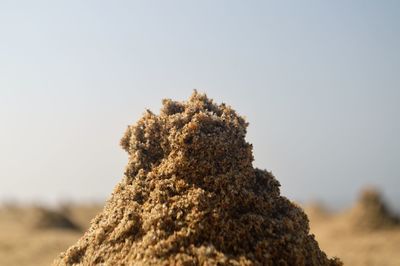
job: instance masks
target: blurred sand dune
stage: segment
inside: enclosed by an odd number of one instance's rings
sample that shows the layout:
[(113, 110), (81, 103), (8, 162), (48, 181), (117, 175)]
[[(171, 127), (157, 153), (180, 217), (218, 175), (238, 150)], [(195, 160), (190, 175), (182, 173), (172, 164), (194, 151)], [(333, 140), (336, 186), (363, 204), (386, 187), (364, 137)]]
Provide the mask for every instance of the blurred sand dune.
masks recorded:
[(57, 255), (77, 240), (87, 228), (91, 219), (100, 211), (100, 205), (69, 205), (68, 207), (64, 206), (61, 208), (53, 209), (35, 206), (4, 206), (0, 208), (0, 265), (50, 265)]
[(400, 232), (399, 219), (388, 207), (384, 201), (380, 192), (373, 188), (367, 188), (361, 192), (357, 201), (351, 208), (339, 213), (331, 213), (322, 205), (315, 203), (305, 206), (304, 209), (308, 216), (310, 221), (311, 232), (315, 235), (320, 247), (331, 256), (338, 256), (344, 263), (344, 265), (352, 265), (356, 266), (360, 265), (400, 265)]

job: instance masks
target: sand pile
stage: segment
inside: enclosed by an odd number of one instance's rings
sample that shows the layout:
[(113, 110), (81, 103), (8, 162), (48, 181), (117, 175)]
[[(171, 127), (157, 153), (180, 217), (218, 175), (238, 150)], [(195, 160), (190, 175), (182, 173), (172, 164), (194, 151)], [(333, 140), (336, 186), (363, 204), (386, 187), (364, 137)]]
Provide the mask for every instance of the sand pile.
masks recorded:
[(80, 226), (71, 219), (69, 215), (57, 209), (51, 209), (47, 207), (35, 205), (22, 206), (18, 205), (10, 205), (8, 206), (0, 206), (0, 217), (6, 220), (13, 221), (12, 224), (19, 224), (25, 228), (29, 228), (29, 230), (57, 229), (61, 229), (81, 231)]
[(351, 210), (349, 215), (351, 224), (355, 229), (360, 230), (366, 230), (389, 229), (400, 224), (400, 219), (394, 215), (388, 208), (382, 197), (381, 193), (375, 188), (370, 187), (363, 190), (360, 194), (360, 196), (355, 206)]
[(195, 92), (187, 102), (165, 100), (159, 116), (149, 111), (134, 125), (129, 127), (121, 141), (121, 145), (130, 155), (124, 178), (116, 187), (104, 210), (92, 222), (91, 227), (79, 241), (59, 257), (55, 264), (79, 264), (90, 265), (102, 263), (109, 265), (265, 265), (341, 265), (337, 259), (330, 261), (309, 232), (308, 220), (302, 210), (280, 195), (279, 183), (269, 172), (253, 168), (252, 146), (245, 141), (247, 122), (228, 106), (215, 104), (204, 95)]
[(312, 221), (317, 221), (325, 220), (331, 218), (332, 214), (330, 210), (322, 203), (318, 201), (313, 201), (303, 206), (303, 209), (307, 215), (308, 219)]
[(29, 224), (31, 228), (38, 229), (61, 229), (76, 230), (80, 230), (79, 226), (72, 221), (69, 217), (58, 211), (46, 208), (40, 207), (34, 207), (27, 211), (29, 211), (27, 218)]

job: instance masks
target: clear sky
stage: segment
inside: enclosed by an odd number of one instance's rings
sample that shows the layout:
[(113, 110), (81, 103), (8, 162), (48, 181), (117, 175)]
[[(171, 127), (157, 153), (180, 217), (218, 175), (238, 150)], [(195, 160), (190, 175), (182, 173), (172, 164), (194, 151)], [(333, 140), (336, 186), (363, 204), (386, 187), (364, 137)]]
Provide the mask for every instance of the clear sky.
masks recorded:
[(89, 200), (106, 198), (122, 177), (127, 156), (119, 146), (119, 140), (128, 124), (134, 123), (147, 107), (158, 113), (162, 98), (187, 99), (194, 88), (206, 93), (216, 101), (229, 103), (250, 122), (248, 140), (254, 144), (255, 165), (272, 171), (281, 183), (283, 194), (295, 200), (321, 199), (330, 204), (345, 204), (353, 200), (358, 190), (365, 184), (378, 185), (393, 204), (400, 201), (400, 137), (400, 1), (111, 1), (13, 1), (0, 1), (0, 199), (55, 201), (62, 199)]

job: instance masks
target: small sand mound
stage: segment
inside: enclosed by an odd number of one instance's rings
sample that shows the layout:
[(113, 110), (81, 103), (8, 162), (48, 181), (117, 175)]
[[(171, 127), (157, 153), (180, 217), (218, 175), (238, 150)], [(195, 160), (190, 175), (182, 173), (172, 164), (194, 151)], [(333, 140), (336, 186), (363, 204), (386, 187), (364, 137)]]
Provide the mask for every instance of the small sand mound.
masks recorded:
[(91, 227), (77, 243), (62, 254), (55, 263), (61, 265), (69, 264), (146, 265), (342, 265), (337, 259), (330, 260), (319, 248), (313, 236), (309, 234), (308, 220), (302, 210), (280, 195), (279, 183), (270, 172), (253, 168), (252, 146), (245, 141), (247, 122), (232, 109), (224, 104), (217, 105), (204, 95), (195, 92), (187, 102), (164, 100), (160, 116), (149, 111), (134, 125), (128, 128), (121, 142), (122, 147), (129, 153), (129, 159), (124, 178), (116, 187), (104, 210), (92, 222)]
[(356, 204), (350, 212), (350, 220), (352, 225), (354, 229), (363, 230), (367, 230), (388, 229), (393, 227), (399, 225), (399, 218), (395, 216), (392, 212), (390, 212), (379, 191), (379, 190), (370, 187), (363, 190), (360, 194), (360, 196)]
[(76, 230), (80, 230), (79, 226), (78, 226), (64, 214), (58, 211), (45, 208), (41, 207), (35, 207), (30, 210), (30, 214), (28, 216), (28, 222), (32, 228), (37, 229), (59, 229)]
[(318, 201), (314, 201), (304, 205), (304, 208), (303, 208), (308, 217), (311, 221), (318, 220), (318, 221), (330, 218), (332, 214), (328, 208), (322, 203)]

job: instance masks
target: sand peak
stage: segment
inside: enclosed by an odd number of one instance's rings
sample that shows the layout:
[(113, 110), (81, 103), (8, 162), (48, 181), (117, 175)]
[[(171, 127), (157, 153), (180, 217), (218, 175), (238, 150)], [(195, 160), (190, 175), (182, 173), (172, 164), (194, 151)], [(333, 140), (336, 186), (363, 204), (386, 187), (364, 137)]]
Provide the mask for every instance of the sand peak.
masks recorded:
[(81, 264), (178, 265), (341, 265), (337, 259), (329, 260), (309, 232), (308, 219), (302, 210), (280, 195), (279, 183), (271, 173), (253, 167), (252, 147), (245, 139), (247, 122), (230, 107), (224, 104), (216, 104), (204, 94), (195, 91), (186, 103), (165, 99), (159, 116), (148, 110), (137, 123), (129, 127), (120, 143), (130, 156), (123, 180), (118, 184), (103, 211), (92, 222), (92, 226), (78, 242), (61, 255), (56, 264)]

